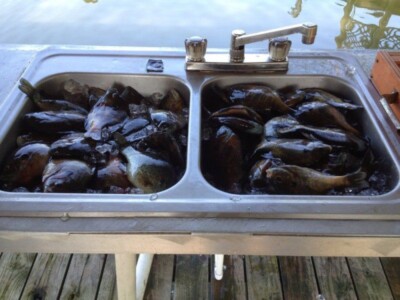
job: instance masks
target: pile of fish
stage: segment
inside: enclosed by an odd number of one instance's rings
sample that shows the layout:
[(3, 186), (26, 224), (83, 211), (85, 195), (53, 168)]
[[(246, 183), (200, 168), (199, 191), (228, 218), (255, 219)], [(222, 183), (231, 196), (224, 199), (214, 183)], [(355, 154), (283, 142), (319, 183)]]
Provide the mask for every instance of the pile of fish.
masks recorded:
[(149, 96), (143, 96), (131, 86), (124, 86), (118, 83), (106, 90), (81, 84), (71, 79), (63, 82), (57, 97), (46, 95), (46, 91), (40, 91), (35, 88), (25, 79), (21, 79), (19, 88), (31, 99), (37, 109), (22, 116), (23, 132), (16, 140), (17, 148), (5, 161), (0, 176), (0, 186), (3, 190), (19, 192), (110, 193), (155, 193), (171, 187), (180, 179), (184, 172), (186, 161), (188, 112), (187, 103), (176, 89), (170, 89), (166, 94), (154, 93)]
[[(237, 84), (225, 87), (213, 85), (202, 93), (202, 171), (207, 180), (216, 187), (227, 192), (241, 194), (362, 194), (364, 190), (370, 190), (375, 180), (376, 160), (373, 155), (368, 138), (364, 136), (356, 120), (360, 118), (363, 108), (322, 89), (312, 88), (298, 89), (291, 87), (278, 90), (274, 90), (263, 84)], [(372, 193), (383, 193), (387, 187), (386, 180), (378, 191), (368, 191)]]

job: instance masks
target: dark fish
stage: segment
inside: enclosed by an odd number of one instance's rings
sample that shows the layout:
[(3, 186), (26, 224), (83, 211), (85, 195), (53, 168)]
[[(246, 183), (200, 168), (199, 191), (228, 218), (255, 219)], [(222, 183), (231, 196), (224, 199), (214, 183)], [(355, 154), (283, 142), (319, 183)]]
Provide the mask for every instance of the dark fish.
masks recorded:
[(52, 134), (57, 133), (79, 131), (84, 131), (84, 124), (86, 116), (74, 111), (43, 111), (45, 112), (40, 112), (26, 113), (23, 119), (28, 128), (36, 132)]
[[(296, 134), (296, 132), (292, 132), (293, 128), (294, 128), (300, 124), (297, 120), (290, 116), (285, 115), (285, 116), (276, 117), (269, 120), (264, 126), (264, 136), (266, 139), (273, 138), (280, 138), (291, 137)], [(301, 134), (297, 134), (298, 138)]]
[(128, 179), (126, 172), (127, 170), (125, 165), (120, 158), (117, 157), (110, 159), (110, 160), (105, 167), (98, 169), (96, 179), (96, 186), (100, 189), (104, 191), (108, 191), (114, 187), (119, 187), (125, 189), (132, 187), (131, 183)]
[(85, 127), (86, 131), (85, 136), (86, 138), (90, 138), (96, 141), (100, 141), (104, 139), (102, 135), (102, 130), (108, 126), (114, 125), (123, 121), (127, 116), (127, 111), (128, 107), (126, 103), (117, 95), (117, 90), (113, 89), (109, 89), (104, 96), (100, 98), (90, 111), (85, 122)]
[(216, 177), (219, 186), (224, 190), (228, 192), (237, 193), (241, 193), (241, 182), (244, 176), (244, 166), (242, 146), (241, 141), (238, 135), (234, 133), (231, 129), (225, 126), (221, 126), (217, 131), (211, 142), (211, 163), (213, 171), (217, 176)]
[(266, 86), (261, 84), (235, 84), (224, 89), (224, 93), (228, 102), (233, 105), (241, 104), (250, 107), (255, 110), (260, 112), (265, 111), (271, 111), (283, 113), (289, 113), (291, 110), (282, 100), (277, 92)]
[(320, 140), (329, 144), (348, 147), (353, 150), (358, 151), (365, 151), (367, 148), (367, 142), (361, 138), (349, 132), (344, 131), (340, 129), (332, 128), (327, 128), (310, 126), (302, 125), (297, 125), (290, 128), (280, 130), (284, 134), (297, 133), (302, 133), (306, 138), (311, 139), (315, 139)]
[(87, 161), (94, 162), (94, 145), (88, 140), (84, 138), (83, 133), (78, 135), (74, 135), (65, 137), (58, 140), (51, 144), (50, 149), (50, 155), (54, 158), (72, 158), (81, 159)]
[(187, 125), (187, 120), (182, 116), (169, 111), (161, 110), (153, 110), (150, 115), (153, 122), (158, 129), (169, 133), (173, 133), (178, 130), (181, 129)]
[(270, 152), (274, 157), (279, 158), (284, 162), (288, 164), (293, 164), (303, 166), (312, 166), (327, 160), (328, 156), (332, 149), (330, 145), (325, 144), (320, 141), (315, 141), (303, 139), (273, 139), (271, 140), (263, 140), (256, 148), (253, 154), (253, 157), (257, 157), (261, 154)]
[(224, 125), (236, 131), (249, 134), (256, 135), (262, 135), (263, 133), (263, 126), (259, 123), (246, 119), (235, 117), (224, 116), (220, 117), (213, 117), (211, 120), (215, 123), (219, 124), (220, 125)]
[(186, 103), (184, 99), (179, 92), (179, 91), (173, 88), (168, 91), (166, 96), (163, 98), (161, 103), (160, 108), (166, 110), (173, 112), (177, 114), (182, 114), (182, 110), (186, 107)]
[(131, 104), (135, 104), (140, 105), (144, 98), (137, 90), (130, 86), (126, 86), (120, 95), (120, 96), (126, 103)]
[(294, 114), (297, 120), (304, 124), (327, 127), (337, 127), (357, 135), (359, 135), (359, 131), (350, 125), (347, 121), (344, 115), (334, 107), (329, 104), (322, 102), (307, 102), (297, 107)]
[(35, 179), (40, 178), (49, 158), (49, 146), (41, 143), (32, 143), (24, 146), (18, 149), (7, 161), (5, 166), (2, 171), (0, 178), (0, 181), (7, 185), (13, 186), (18, 185), (31, 185)]
[(127, 175), (130, 182), (136, 187), (141, 189), (145, 193), (154, 193), (162, 191), (172, 186), (176, 182), (177, 178), (173, 166), (167, 162), (160, 159), (156, 159), (140, 152), (129, 146), (122, 150), (122, 153), (128, 161), (127, 170)]
[(44, 192), (65, 193), (84, 192), (88, 184), (91, 179), (93, 174), (93, 170), (87, 164), (83, 162), (78, 160), (60, 159), (53, 159), (47, 164), (43, 173), (42, 179)]
[(324, 102), (330, 104), (330, 105), (340, 109), (354, 110), (362, 108), (362, 106), (356, 105), (342, 99), (326, 91), (321, 89), (311, 88), (307, 88), (303, 90), (306, 92), (306, 101), (315, 101)]
[(301, 167), (293, 165), (286, 165), (267, 169), (266, 176), (268, 180), (274, 187), (278, 193), (289, 194), (322, 194), (332, 189), (338, 188), (353, 187), (363, 188), (368, 187), (368, 183), (365, 181), (367, 173), (359, 171), (341, 176), (328, 175), (309, 168)]
[(76, 104), (70, 102), (66, 100), (62, 100), (44, 99), (38, 91), (25, 79), (21, 77), (20, 82), (19, 89), (29, 97), (41, 111), (76, 111), (84, 115), (88, 113), (86, 109)]
[(213, 113), (209, 116), (210, 119), (218, 117), (234, 117), (251, 120), (258, 123), (263, 124), (263, 118), (254, 110), (246, 106), (242, 105), (233, 105), (235, 106), (231, 106), (224, 108), (223, 108)]
[(268, 159), (261, 159), (256, 162), (249, 171), (248, 178), (250, 186), (253, 189), (259, 189), (264, 188), (266, 187), (268, 183), (266, 177), (266, 170), (267, 170), (274, 165), (273, 164), (272, 160)]
[(141, 117), (137, 117), (139, 118), (128, 119), (125, 121), (120, 132), (124, 135), (128, 135), (129, 134), (137, 131), (141, 129), (150, 124), (150, 122), (148, 119)]
[(150, 134), (139, 141), (136, 146), (136, 149), (145, 154), (151, 155), (152, 157), (156, 157), (171, 163), (176, 169), (180, 171), (184, 168), (185, 162), (184, 155), (176, 139), (172, 135), (162, 131), (157, 131)]

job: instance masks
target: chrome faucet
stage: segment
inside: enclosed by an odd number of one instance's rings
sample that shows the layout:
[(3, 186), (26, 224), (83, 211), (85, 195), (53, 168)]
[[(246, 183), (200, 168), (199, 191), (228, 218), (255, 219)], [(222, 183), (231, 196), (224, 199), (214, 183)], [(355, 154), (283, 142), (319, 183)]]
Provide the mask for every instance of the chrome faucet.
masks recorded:
[[(250, 34), (246, 34), (243, 29), (232, 30), (230, 46), (229, 57), (225, 58), (227, 54), (216, 54), (206, 55), (207, 39), (197, 36), (189, 38), (185, 40), (186, 56), (186, 70), (193, 71), (260, 71), (264, 72), (283, 71), (288, 71), (288, 55), (291, 45), (291, 41), (285, 36), (296, 33), (302, 33), (302, 42), (305, 44), (313, 44), (317, 33), (317, 25), (310, 23), (299, 24)], [(245, 45), (261, 41), (270, 39), (267, 55), (258, 54), (254, 56), (247, 54), (245, 58)]]
[[(313, 44), (314, 42), (317, 31), (317, 25), (310, 23), (304, 23), (265, 31), (260, 32), (251, 34), (247, 34), (242, 30), (234, 30), (231, 35), (230, 58), (231, 62), (244, 62), (244, 46), (248, 44), (274, 38), (285, 36), (296, 33), (302, 33), (302, 44)], [(291, 43), (287, 40), (290, 44), (287, 45), (287, 52), (289, 51)], [(286, 40), (280, 40), (283, 42)]]

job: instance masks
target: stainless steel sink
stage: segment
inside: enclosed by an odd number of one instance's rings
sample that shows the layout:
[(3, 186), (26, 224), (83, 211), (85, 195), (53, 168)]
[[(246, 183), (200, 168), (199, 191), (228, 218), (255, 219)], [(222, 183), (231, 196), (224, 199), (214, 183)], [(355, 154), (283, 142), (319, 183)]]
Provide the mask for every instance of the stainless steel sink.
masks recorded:
[[(331, 236), (394, 235), (398, 227), (390, 227), (387, 222), (395, 222), (400, 217), (399, 152), (399, 139), (380, 106), (374, 101), (379, 97), (353, 56), (337, 52), (320, 52), (294, 53), (289, 56), (290, 62), (288, 74), (269, 74), (255, 73), (239, 74), (219, 72), (191, 72), (184, 69), (185, 58), (183, 51), (124, 51), (50, 49), (39, 54), (22, 76), (42, 88), (51, 89), (54, 84), (68, 78), (72, 78), (82, 83), (100, 87), (108, 87), (115, 81), (134, 86), (142, 93), (147, 94), (173, 87), (178, 89), (188, 100), (190, 107), (186, 172), (179, 182), (167, 190), (154, 194), (61, 194), (0, 192), (0, 215), (5, 222), (16, 218), (23, 221), (17, 228), (40, 232), (73, 232), (110, 233), (115, 232), (166, 233), (223, 233)], [(364, 107), (358, 118), (365, 133), (370, 139), (374, 154), (382, 159), (381, 169), (385, 169), (390, 179), (390, 191), (381, 195), (366, 196), (252, 195), (239, 195), (222, 192), (208, 183), (201, 172), (201, 114), (202, 92), (211, 82), (223, 85), (242, 82), (263, 82), (274, 88), (290, 85), (301, 87), (317, 87), (337, 92)], [(13, 142), (19, 130), (18, 121), (21, 115), (31, 109), (28, 99), (15, 87), (0, 108), (0, 141), (1, 145), (0, 156), (1, 160), (13, 146)], [(147, 59), (161, 59), (164, 64), (164, 73), (146, 72)], [(45, 220), (55, 225), (46, 225), (40, 220)], [(300, 220), (310, 226), (299, 225)], [(245, 225), (254, 223), (255, 227)]]

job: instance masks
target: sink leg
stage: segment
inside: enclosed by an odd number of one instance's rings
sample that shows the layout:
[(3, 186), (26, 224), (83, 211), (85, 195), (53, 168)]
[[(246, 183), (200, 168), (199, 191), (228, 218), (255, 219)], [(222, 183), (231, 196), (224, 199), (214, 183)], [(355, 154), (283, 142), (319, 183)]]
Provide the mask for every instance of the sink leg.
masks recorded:
[(136, 300), (136, 254), (126, 253), (122, 254), (115, 254), (115, 262), (116, 274), (117, 290), (118, 300)]
[(222, 254), (215, 254), (214, 257), (215, 262), (214, 265), (214, 275), (216, 280), (221, 280), (223, 277), (223, 265), (224, 255)]

